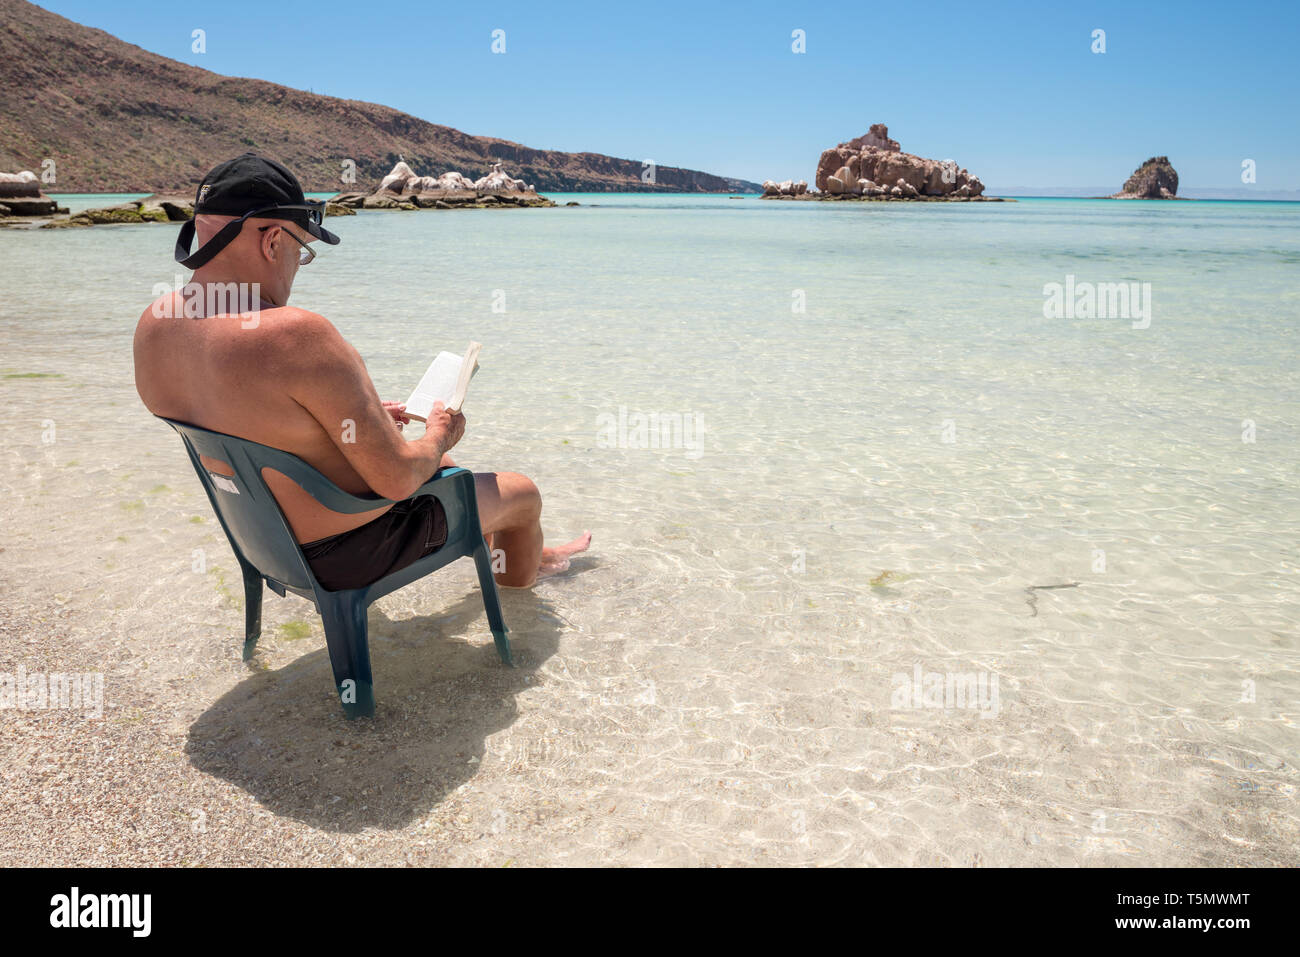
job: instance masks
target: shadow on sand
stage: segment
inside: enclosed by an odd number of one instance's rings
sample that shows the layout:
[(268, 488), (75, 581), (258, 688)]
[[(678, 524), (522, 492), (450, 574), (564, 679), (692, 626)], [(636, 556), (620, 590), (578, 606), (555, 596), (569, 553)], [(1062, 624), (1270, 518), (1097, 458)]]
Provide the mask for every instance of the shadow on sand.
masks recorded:
[(476, 586), (450, 609), (402, 620), (389, 619), (376, 605), (370, 608), (369, 633), (377, 704), (374, 718), (346, 721), (336, 699), (328, 656), (318, 629), (314, 636), (322, 647), (273, 672), (255, 671), (198, 717), (190, 729), (185, 751), (195, 768), (230, 782), (251, 794), (269, 810), (325, 830), (354, 833), (366, 827), (400, 828), (423, 815), (476, 774), (489, 736), (511, 725), (517, 714), (515, 696), (532, 683), (537, 668), (556, 651), (564, 622), (532, 591), (502, 590), (501, 599), (512, 642), (515, 668), (504, 667), (495, 651)]

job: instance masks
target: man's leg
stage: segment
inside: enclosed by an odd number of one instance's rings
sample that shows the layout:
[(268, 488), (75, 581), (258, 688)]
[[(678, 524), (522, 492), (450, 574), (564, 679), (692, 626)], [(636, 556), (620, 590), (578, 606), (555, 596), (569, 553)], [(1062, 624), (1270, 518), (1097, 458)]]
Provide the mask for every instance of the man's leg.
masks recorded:
[(509, 587), (530, 587), (541, 574), (552, 574), (567, 568), (570, 556), (588, 548), (591, 533), (585, 533), (563, 547), (544, 549), (540, 518), (542, 503), (540, 493), (530, 479), (518, 473), (500, 472), (496, 473), (474, 473), (480, 521), (491, 550), (504, 552), (504, 571), (494, 575), (498, 584)]

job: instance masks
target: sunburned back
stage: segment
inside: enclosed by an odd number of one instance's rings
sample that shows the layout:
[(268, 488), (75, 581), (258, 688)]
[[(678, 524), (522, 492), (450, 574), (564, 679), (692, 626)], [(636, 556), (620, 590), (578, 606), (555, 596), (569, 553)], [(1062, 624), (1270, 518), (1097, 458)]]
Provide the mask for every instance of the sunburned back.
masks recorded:
[[(301, 338), (292, 337), (289, 327), (301, 313), (293, 308), (265, 308), (252, 316), (222, 315), (200, 318), (168, 318), (184, 312), (180, 295), (168, 294), (144, 311), (137, 328), (134, 345), (137, 392), (152, 413), (288, 451), (315, 467), (342, 489), (358, 494), (371, 491), (320, 423), (292, 397), (293, 384), (311, 365), (311, 354), (304, 356)], [(354, 528), (381, 514), (385, 509), (349, 515), (329, 511), (281, 474), (269, 471), (264, 475), (300, 543), (311, 541)], [(204, 464), (218, 472), (231, 474), (228, 465), (205, 460)]]

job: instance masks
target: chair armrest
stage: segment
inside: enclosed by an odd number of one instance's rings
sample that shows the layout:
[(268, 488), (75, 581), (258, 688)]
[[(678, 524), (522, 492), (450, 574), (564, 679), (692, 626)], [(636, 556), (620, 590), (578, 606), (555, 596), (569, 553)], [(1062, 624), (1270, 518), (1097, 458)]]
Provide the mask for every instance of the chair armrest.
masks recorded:
[[(395, 504), (396, 500), (389, 499), (376, 494), (356, 495), (334, 488), (330, 489), (308, 488), (308, 492), (326, 507), (344, 513), (354, 513)], [(472, 474), (468, 470), (460, 467), (440, 468), (432, 478), (407, 497), (406, 501), (425, 495), (446, 496), (450, 494), (449, 488), (459, 476)]]
[(437, 495), (445, 490), (452, 480), (463, 474), (470, 474), (468, 469), (457, 466), (440, 468), (431, 479), (418, 488), (407, 500), (424, 495)]
[[(334, 511), (346, 514), (352, 514), (392, 505), (398, 501), (372, 493), (361, 495), (345, 492), (329, 483), (305, 482), (310, 476), (289, 475), (321, 504)], [(432, 478), (407, 497), (407, 501), (423, 495), (451, 495), (449, 487), (460, 474), (470, 475), (469, 470), (460, 467), (440, 468)]]

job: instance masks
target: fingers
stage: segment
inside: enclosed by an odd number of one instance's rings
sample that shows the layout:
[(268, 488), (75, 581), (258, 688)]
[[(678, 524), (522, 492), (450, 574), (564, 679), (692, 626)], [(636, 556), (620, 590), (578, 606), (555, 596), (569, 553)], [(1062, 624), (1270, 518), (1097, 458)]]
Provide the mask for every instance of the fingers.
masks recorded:
[(426, 424), (426, 434), (433, 431), (442, 435), (444, 446), (444, 452), (457, 444), (463, 436), (465, 429), (465, 419), (463, 414), (449, 412), (442, 401), (435, 401), (433, 405)]

